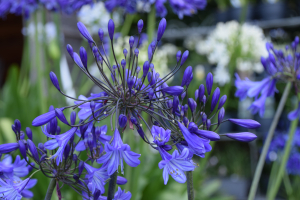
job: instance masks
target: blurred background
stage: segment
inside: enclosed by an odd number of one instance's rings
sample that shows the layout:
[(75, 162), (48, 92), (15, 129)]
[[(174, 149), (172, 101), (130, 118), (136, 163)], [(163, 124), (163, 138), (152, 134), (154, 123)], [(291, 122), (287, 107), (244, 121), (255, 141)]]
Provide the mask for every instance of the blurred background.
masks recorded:
[[(193, 96), (194, 92), (205, 79), (207, 72), (213, 72), (215, 85), (221, 88), (221, 95), (227, 94), (226, 118), (252, 118), (263, 124), (256, 132), (258, 139), (250, 143), (241, 143), (226, 139), (218, 142), (211, 142), (213, 149), (205, 158), (196, 160), (200, 166), (194, 172), (196, 200), (214, 199), (219, 200), (246, 199), (262, 146), (280, 98), (277, 94), (267, 102), (264, 118), (251, 114), (247, 109), (253, 100), (247, 99), (241, 102), (235, 96), (234, 73), (238, 73), (241, 78), (248, 77), (252, 80), (261, 80), (265, 75), (259, 58), (266, 55), (265, 43), (271, 40), (277, 48), (283, 48), (293, 40), (296, 36), (300, 36), (300, 0), (208, 0), (206, 8), (190, 16), (179, 16), (172, 11), (172, 7), (167, 2), (165, 5), (168, 12), (166, 18), (168, 23), (167, 28), (153, 61), (155, 67), (162, 76), (172, 69), (176, 63), (176, 51), (189, 49), (190, 55), (185, 65), (169, 83), (180, 84), (183, 71), (189, 65), (193, 66), (194, 77), (189, 90)], [(60, 107), (73, 102), (59, 94), (49, 80), (49, 72), (54, 71), (59, 78), (64, 91), (70, 96), (88, 95), (99, 90), (93, 87), (93, 83), (76, 68), (65, 48), (67, 44), (71, 44), (75, 52), (82, 46), (88, 49), (88, 44), (80, 35), (75, 24), (79, 21), (83, 22), (96, 39), (98, 28), (106, 28), (109, 19), (113, 18), (117, 27), (116, 44), (115, 48), (118, 58), (121, 59), (123, 47), (127, 45), (128, 35), (137, 35), (136, 22), (142, 18), (146, 24), (144, 29), (147, 34), (140, 50), (141, 62), (147, 59), (148, 38), (152, 38), (161, 17), (151, 19), (152, 5), (144, 6), (135, 13), (127, 13), (117, 8), (112, 12), (108, 12), (102, 2), (81, 6), (73, 12), (68, 13), (56, 11), (43, 7), (36, 9), (27, 16), (0, 12), (0, 143), (14, 142), (14, 134), (10, 128), (16, 118), (22, 122), (22, 128), (29, 127), (33, 128), (35, 142), (45, 139), (40, 129), (31, 127), (32, 120), (37, 116), (47, 111), (49, 106)], [(144, 200), (161, 199), (165, 200), (186, 199), (186, 185), (177, 183), (171, 178), (167, 186), (163, 184), (162, 171), (157, 167), (161, 157), (140, 140), (138, 135), (128, 134), (125, 138), (135, 152), (141, 153), (141, 165), (134, 169), (126, 168), (125, 173), (128, 183), (123, 188), (132, 192), (133, 200), (140, 199)], [(257, 199), (264, 199), (268, 191), (268, 182), (273, 162), (278, 158), (275, 151), (265, 165), (259, 186)], [(290, 175), (292, 192), (288, 194), (283, 184), (280, 189), (277, 199), (300, 199), (300, 193), (296, 189), (300, 179), (299, 175)], [(290, 126), (286, 116), (296, 100), (291, 96), (276, 131), (285, 134)], [(39, 181), (33, 190), (36, 200), (43, 199), (49, 180), (42, 176), (36, 175)], [(218, 133), (224, 133), (244, 131), (231, 124), (224, 123)], [(64, 199), (82, 199), (66, 185), (62, 192)], [(88, 59), (91, 69), (96, 69), (92, 59)], [(283, 90), (284, 83), (276, 89)]]

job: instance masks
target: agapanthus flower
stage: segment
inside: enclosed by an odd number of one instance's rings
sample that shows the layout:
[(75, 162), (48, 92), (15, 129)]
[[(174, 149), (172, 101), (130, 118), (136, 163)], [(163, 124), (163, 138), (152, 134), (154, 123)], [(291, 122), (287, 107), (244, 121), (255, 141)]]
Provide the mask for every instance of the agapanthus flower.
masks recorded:
[[(299, 42), (299, 37), (296, 37), (290, 46), (287, 46), (285, 50), (279, 50), (275, 49), (271, 43), (266, 43), (266, 48), (269, 54), (268, 57), (262, 57), (261, 62), (268, 76), (260, 81), (252, 81), (247, 78), (245, 80), (241, 80), (239, 76), (236, 73), (236, 78), (235, 85), (237, 89), (235, 96), (240, 98), (241, 101), (247, 97), (254, 98), (256, 99), (254, 101), (249, 108), (253, 114), (258, 113), (261, 117), (264, 115), (266, 98), (274, 96), (275, 92), (278, 92), (276, 88), (276, 84), (281, 81), (287, 82), (291, 82), (295, 87), (296, 92), (298, 92), (299, 77), (300, 55), (298, 48)], [(295, 109), (297, 110), (291, 112), (288, 116), (289, 120), (293, 120), (297, 118), (299, 114), (299, 108)]]
[(31, 192), (28, 190), (36, 184), (36, 181), (29, 178), (28, 178), (24, 180), (15, 180), (11, 179), (3, 180), (1, 177), (0, 180), (0, 197), (4, 199), (15, 200), (19, 200), (23, 198), (21, 197), (30, 198), (33, 196)]

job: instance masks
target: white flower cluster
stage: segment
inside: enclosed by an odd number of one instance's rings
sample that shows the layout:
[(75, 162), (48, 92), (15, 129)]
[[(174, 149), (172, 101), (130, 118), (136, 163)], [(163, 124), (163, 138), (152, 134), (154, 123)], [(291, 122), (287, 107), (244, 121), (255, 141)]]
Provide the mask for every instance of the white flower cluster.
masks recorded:
[[(261, 56), (266, 56), (267, 52), (265, 48), (266, 39), (263, 33), (262, 29), (254, 25), (246, 24), (246, 23), (241, 25), (235, 21), (231, 21), (226, 23), (218, 23), (215, 30), (207, 37), (207, 39), (196, 42), (195, 48), (196, 52), (203, 55), (207, 55), (209, 63), (216, 65), (214, 80), (222, 85), (230, 81), (231, 76), (229, 72), (229, 62), (234, 64), (238, 71), (242, 72), (251, 73), (255, 72), (260, 73), (264, 70), (260, 62)], [(187, 41), (187, 44), (192, 43)]]
[[(103, 2), (98, 2), (91, 5), (86, 5), (81, 8), (77, 16), (79, 21), (81, 21), (87, 28), (92, 35), (97, 35), (98, 33), (99, 27), (103, 28), (103, 32), (107, 33), (107, 24), (109, 20), (110, 19), (111, 19), (110, 13), (107, 11)], [(118, 12), (113, 12), (113, 14), (112, 19), (113, 19), (116, 26), (120, 25), (120, 16)]]

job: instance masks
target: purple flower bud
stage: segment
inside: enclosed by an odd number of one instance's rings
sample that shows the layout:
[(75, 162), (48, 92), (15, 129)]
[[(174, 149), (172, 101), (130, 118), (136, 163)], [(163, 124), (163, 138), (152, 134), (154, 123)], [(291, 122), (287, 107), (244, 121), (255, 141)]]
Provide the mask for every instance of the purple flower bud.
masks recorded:
[(139, 52), (140, 51), (136, 48), (134, 51), (135, 55), (138, 56)]
[(227, 119), (231, 122), (240, 126), (250, 129), (256, 129), (260, 127), (261, 126), (259, 122), (256, 121), (251, 119)]
[(154, 64), (152, 63), (151, 62), (150, 67), (151, 71), (155, 70), (154, 69)]
[(52, 83), (56, 88), (57, 90), (61, 91), (60, 88), (59, 83), (57, 77), (54, 72), (51, 71), (50, 74), (50, 78)]
[(82, 161), (80, 161), (78, 168), (78, 177), (80, 177), (83, 171), (84, 167), (84, 162)]
[(20, 139), (22, 139), (22, 141), (25, 137), (25, 135), (23, 131), (20, 131)]
[(178, 51), (176, 55), (177, 62), (179, 62), (181, 57), (182, 53), (181, 51)]
[(74, 111), (72, 111), (70, 117), (71, 126), (72, 125), (74, 125), (76, 121), (76, 112)]
[(20, 132), (21, 130), (21, 123), (17, 118), (14, 122), (15, 128), (17, 132)]
[(39, 149), (45, 152), (46, 151), (43, 143), (39, 143), (38, 146)]
[(89, 42), (93, 42), (94, 44), (94, 42), (91, 35), (90, 34), (85, 26), (82, 22), (78, 22), (77, 25), (78, 29), (82, 36), (86, 38)]
[(258, 137), (254, 134), (249, 132), (242, 132), (240, 133), (230, 133), (226, 134), (226, 136), (232, 139), (243, 142), (250, 142), (256, 139)]
[(133, 77), (129, 77), (127, 80), (127, 84), (129, 89), (131, 90), (134, 84), (134, 80)]
[(28, 138), (27, 142), (29, 149), (34, 159), (38, 162), (39, 162), (39, 157), (38, 152), (34, 143), (29, 139)]
[(181, 60), (180, 66), (182, 66), (185, 62), (188, 57), (189, 53), (189, 52), (187, 49), (183, 54)]
[(84, 47), (80, 47), (80, 57), (83, 64), (86, 69), (87, 67), (87, 53)]
[(5, 144), (1, 144), (0, 147), (0, 154), (10, 153), (11, 152), (19, 148), (19, 144), (17, 143), (7, 143)]
[(187, 115), (188, 107), (188, 105), (186, 103), (183, 107), (183, 112), (184, 110), (185, 115)]
[(225, 115), (225, 111), (224, 107), (222, 107), (219, 112), (218, 115), (218, 124), (220, 125), (221, 124), (223, 119)]
[(28, 126), (26, 129), (26, 134), (29, 139), (32, 140), (32, 132), (30, 128)]
[(57, 125), (56, 134), (59, 135), (61, 131), (61, 128), (58, 126)]
[(117, 184), (120, 185), (125, 185), (127, 183), (127, 179), (123, 177), (119, 176), (117, 176)]
[(136, 69), (136, 72), (138, 75), (141, 69), (139, 65)]
[(75, 61), (76, 65), (80, 66), (79, 67), (84, 69), (83, 63), (82, 62), (79, 56), (75, 51), (73, 54), (74, 63)]
[(216, 133), (212, 131), (207, 130), (203, 130), (199, 129), (195, 132), (194, 133), (201, 137), (207, 138), (208, 139), (212, 141), (215, 141), (220, 140), (220, 136)]
[(148, 91), (148, 96), (150, 100), (152, 100), (154, 95), (154, 91), (151, 87)]
[(127, 118), (124, 114), (120, 114), (119, 117), (119, 125), (122, 129), (123, 128), (126, 126), (127, 122)]
[(185, 98), (186, 94), (186, 92), (183, 92), (181, 95), (181, 99), (183, 100)]
[(160, 41), (163, 35), (166, 28), (167, 23), (165, 18), (163, 18), (160, 22), (158, 27), (157, 34), (157, 41)]
[(190, 122), (188, 126), (188, 130), (193, 133), (197, 131), (198, 130), (198, 126), (193, 122)]
[(68, 144), (67, 143), (64, 150), (64, 154), (65, 160), (68, 158), (70, 151), (70, 145)]
[(179, 103), (179, 99), (178, 96), (174, 96), (173, 101), (173, 113), (175, 113), (177, 111)]
[(139, 34), (141, 34), (144, 24), (142, 19), (140, 19), (137, 24)]
[(208, 118), (206, 124), (208, 131), (211, 125), (211, 120), (209, 119)]
[(218, 109), (219, 110), (222, 106), (223, 108), (223, 106), (225, 103), (227, 99), (227, 95), (223, 95), (220, 100), (219, 102)]
[(207, 101), (207, 100), (206, 96), (204, 95), (202, 99), (202, 101), (205, 105)]
[(12, 128), (13, 131), (15, 132), (13, 133), (17, 133), (15, 125), (13, 123)]
[(131, 122), (135, 125), (137, 125), (137, 119), (135, 117), (131, 116), (130, 121), (131, 119)]
[(184, 117), (183, 120), (184, 125), (187, 126), (187, 125), (189, 122), (189, 121), (187, 117)]
[(70, 56), (73, 58), (73, 49), (71, 45), (69, 43), (66, 47), (67, 50)]
[(150, 44), (148, 47), (148, 60), (151, 60), (153, 53), (151, 46)]
[(212, 88), (213, 84), (213, 76), (210, 72), (207, 74), (206, 81), (206, 87), (208, 95), (212, 94), (211, 93)]
[(26, 159), (27, 158), (26, 151), (26, 147), (23, 140), (20, 140), (18, 141), (19, 147), (20, 152), (24, 159), (25, 158)]
[(147, 74), (149, 70), (150, 65), (149, 62), (150, 61), (145, 61), (143, 65), (143, 76), (144, 78)]
[(211, 106), (211, 110), (212, 112), (215, 108), (219, 100), (220, 94), (220, 89), (217, 87), (214, 92), (212, 96)]
[(198, 93), (199, 102), (201, 102), (205, 93), (205, 88), (203, 84), (202, 84), (199, 86)]
[(60, 121), (68, 125), (69, 125), (69, 124), (66, 119), (64, 115), (62, 110), (61, 109), (57, 109), (56, 107), (55, 112), (56, 116), (58, 117)]
[(172, 100), (168, 100), (167, 103), (168, 108), (172, 108), (173, 102)]
[(95, 192), (94, 191), (93, 198), (93, 199), (97, 200), (97, 198), (98, 200), (101, 194), (100, 190), (99, 190)]
[(103, 41), (104, 36), (104, 32), (102, 28), (101, 27), (98, 31), (98, 34), (100, 41)]
[(131, 49), (132, 48), (134, 44), (134, 37), (132, 35), (129, 39), (129, 44)]
[(127, 48), (123, 49), (123, 53), (125, 57), (125, 59), (128, 53), (127, 49), (125, 49)]
[(182, 91), (183, 93), (184, 88), (180, 86), (168, 86), (170, 87), (163, 88), (162, 91), (167, 93), (168, 94), (173, 96), (177, 96), (181, 95)]
[(124, 59), (121, 60), (121, 65), (123, 69), (125, 68), (126, 64), (126, 60)]
[(142, 139), (144, 140), (145, 133), (144, 132), (142, 128), (138, 128), (137, 131)]
[(202, 116), (202, 120), (203, 124), (206, 124), (207, 119), (207, 115), (204, 113)]
[(155, 51), (156, 45), (155, 41), (152, 41), (150, 44), (152, 51), (152, 53)]
[(197, 104), (193, 98), (189, 98), (188, 100), (188, 104), (190, 108), (192, 113), (194, 112), (197, 106)]
[(110, 19), (108, 23), (108, 31), (110, 39), (113, 40), (114, 31), (115, 27), (114, 23), (112, 19)]
[(73, 154), (72, 160), (75, 162), (75, 167), (77, 164), (78, 158), (77, 154)]
[(95, 103), (96, 102), (92, 101), (90, 103), (90, 108), (92, 111), (93, 113), (95, 110)]
[(198, 88), (195, 92), (195, 99), (197, 102), (198, 98), (199, 92)]
[(184, 72), (184, 73), (181, 85), (182, 87), (186, 85), (188, 81), (188, 80), (190, 77), (192, 73), (192, 67), (190, 66), (188, 66)]
[(84, 139), (87, 139), (87, 144), (91, 152), (93, 151), (93, 147), (94, 143), (93, 139), (93, 135), (91, 132), (87, 134), (87, 138)]

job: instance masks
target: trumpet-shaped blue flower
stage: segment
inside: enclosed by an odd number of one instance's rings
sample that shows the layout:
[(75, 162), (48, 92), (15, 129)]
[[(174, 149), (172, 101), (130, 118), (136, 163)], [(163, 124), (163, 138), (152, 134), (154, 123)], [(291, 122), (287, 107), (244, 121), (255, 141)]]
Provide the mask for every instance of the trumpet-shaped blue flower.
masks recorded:
[(88, 182), (92, 183), (91, 186), (92, 186), (91, 191), (93, 193), (94, 193), (96, 189), (100, 190), (100, 191), (102, 195), (105, 191), (105, 187), (104, 189), (105, 182), (109, 177), (106, 170), (102, 167), (98, 169), (91, 166), (86, 163), (84, 163), (84, 167), (87, 171), (88, 172), (86, 176)]

